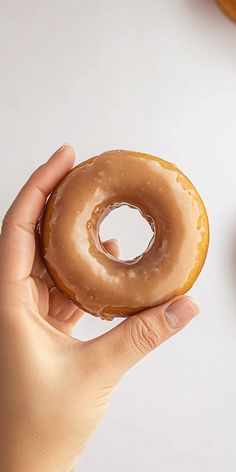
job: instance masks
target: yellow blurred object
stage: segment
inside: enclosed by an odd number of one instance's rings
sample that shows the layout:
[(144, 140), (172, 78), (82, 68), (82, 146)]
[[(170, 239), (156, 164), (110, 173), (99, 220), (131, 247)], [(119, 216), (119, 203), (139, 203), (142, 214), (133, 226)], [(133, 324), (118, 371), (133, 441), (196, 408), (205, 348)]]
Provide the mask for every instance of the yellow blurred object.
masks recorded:
[(228, 16), (236, 22), (236, 0), (217, 0), (219, 5)]

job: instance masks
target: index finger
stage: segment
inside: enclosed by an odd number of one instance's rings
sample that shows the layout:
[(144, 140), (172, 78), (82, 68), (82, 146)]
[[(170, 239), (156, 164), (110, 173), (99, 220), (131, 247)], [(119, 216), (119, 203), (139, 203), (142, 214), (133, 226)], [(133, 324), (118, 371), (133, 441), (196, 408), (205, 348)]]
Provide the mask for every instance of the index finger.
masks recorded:
[(39, 167), (31, 176), (21, 190), (8, 210), (3, 220), (2, 225), (0, 239), (0, 263), (1, 277), (3, 281), (14, 282), (27, 278), (31, 273), (35, 252), (35, 229), (37, 221), (41, 214), (48, 196), (57, 184), (69, 171), (73, 167), (75, 156), (74, 150), (68, 145), (64, 145), (52, 155), (50, 159), (44, 164)]

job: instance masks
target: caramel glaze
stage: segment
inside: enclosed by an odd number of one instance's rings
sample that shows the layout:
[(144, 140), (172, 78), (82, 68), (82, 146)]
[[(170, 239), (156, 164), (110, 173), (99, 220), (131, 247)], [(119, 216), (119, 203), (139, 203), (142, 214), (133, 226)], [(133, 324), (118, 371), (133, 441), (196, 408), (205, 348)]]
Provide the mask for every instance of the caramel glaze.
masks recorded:
[[(42, 216), (40, 233), (42, 250), (47, 270), (59, 289), (85, 311), (105, 319), (111, 319), (115, 316), (125, 317), (152, 306), (161, 304), (176, 295), (185, 293), (193, 284), (201, 270), (207, 253), (209, 236), (208, 218), (202, 201), (197, 191), (185, 175), (175, 166), (159, 158), (145, 154), (129, 151), (117, 150), (107, 152), (83, 162), (72, 169), (54, 190), (50, 196)], [(108, 254), (103, 247), (99, 237), (99, 226), (106, 215), (113, 209), (124, 204), (137, 208), (150, 223), (154, 233), (148, 248), (142, 255), (131, 261), (121, 261)]]
[(236, 21), (236, 0), (217, 0), (218, 2), (218, 3), (224, 11), (229, 17), (235, 21)]

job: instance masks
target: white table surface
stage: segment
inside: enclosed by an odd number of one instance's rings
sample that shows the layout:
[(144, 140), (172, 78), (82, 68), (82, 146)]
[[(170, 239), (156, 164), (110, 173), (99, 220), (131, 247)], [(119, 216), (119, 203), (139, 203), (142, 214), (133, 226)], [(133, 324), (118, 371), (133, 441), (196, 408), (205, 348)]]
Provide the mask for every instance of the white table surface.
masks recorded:
[[(158, 471), (165, 472), (235, 472), (236, 462), (236, 151), (236, 26), (223, 15), (213, 0), (66, 0), (50, 1), (8, 0), (0, 3), (0, 99), (1, 103), (0, 120), (1, 145), (0, 178), (1, 194), (0, 207), (1, 217), (29, 174), (63, 143), (68, 142), (75, 146), (79, 161), (106, 150), (120, 148), (142, 151), (161, 156), (177, 164), (192, 180), (201, 193), (209, 213), (211, 229), (211, 245), (206, 265), (191, 293), (202, 304), (202, 313), (191, 325), (136, 366), (125, 376), (116, 390), (107, 414), (80, 460), (78, 472)], [(95, 336), (115, 325), (86, 315), (75, 332), (83, 339)], [(140, 231), (136, 239), (132, 236), (124, 249), (139, 248), (145, 235)], [(124, 220), (119, 229), (119, 238), (127, 242), (127, 226)], [(114, 222), (114, 237), (119, 225)]]

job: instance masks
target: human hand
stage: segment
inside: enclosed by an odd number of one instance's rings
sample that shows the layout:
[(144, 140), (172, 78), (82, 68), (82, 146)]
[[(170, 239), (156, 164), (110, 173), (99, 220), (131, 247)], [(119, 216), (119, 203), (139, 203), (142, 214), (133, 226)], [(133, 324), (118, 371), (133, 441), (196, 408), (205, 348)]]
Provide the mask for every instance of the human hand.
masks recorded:
[[(0, 409), (0, 469), (9, 472), (26, 472), (70, 472), (104, 412), (115, 386), (125, 372), (152, 350), (185, 326), (200, 310), (191, 297), (178, 297), (158, 307), (150, 308), (127, 319), (104, 335), (86, 342), (82, 342), (72, 337), (72, 329), (83, 313), (76, 305), (57, 290), (47, 272), (40, 256), (36, 226), (48, 196), (59, 181), (70, 171), (74, 163), (74, 153), (72, 148), (66, 145), (61, 148), (43, 165), (35, 171), (20, 192), (4, 217), (0, 239), (0, 382), (1, 386)], [(106, 249), (114, 255), (118, 256), (118, 246), (111, 241), (106, 243)]]

